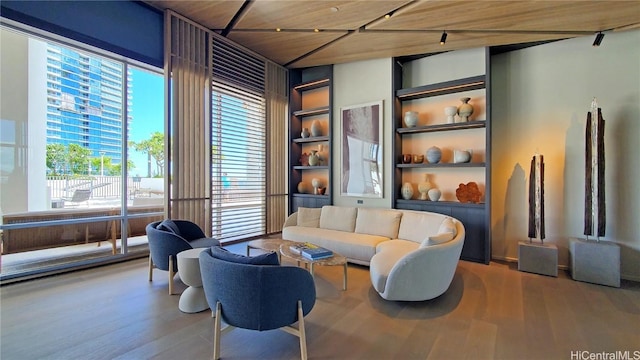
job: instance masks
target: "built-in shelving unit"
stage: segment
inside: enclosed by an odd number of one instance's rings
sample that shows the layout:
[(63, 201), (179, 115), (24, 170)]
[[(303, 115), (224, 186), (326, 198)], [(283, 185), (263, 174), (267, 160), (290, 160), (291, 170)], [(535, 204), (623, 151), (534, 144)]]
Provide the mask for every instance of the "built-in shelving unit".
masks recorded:
[[(331, 164), (332, 120), (332, 66), (322, 66), (305, 69), (294, 69), (289, 71), (290, 93), (289, 154), (290, 158), (289, 165), (289, 213), (296, 212), (298, 207), (319, 207), (332, 204), (331, 186), (332, 180)], [(312, 151), (316, 151), (322, 157), (318, 165), (303, 164), (303, 158), (309, 155)], [(306, 137), (301, 136), (304, 127), (310, 131), (314, 121), (320, 125), (321, 134), (310, 135)], [(316, 193), (312, 185), (312, 179), (319, 179), (325, 189), (323, 194)], [(301, 182), (305, 186), (298, 186)]]
[[(490, 259), (490, 137), (490, 80), (489, 50), (485, 49), (485, 59), (484, 74), (455, 78), (450, 80), (407, 87), (403, 87), (403, 83), (414, 83), (415, 79), (403, 79), (404, 62), (396, 61), (394, 67), (394, 133), (394, 146), (393, 207), (401, 209), (436, 212), (452, 216), (463, 222), (466, 232), (466, 236), (461, 258), (465, 260), (488, 263)], [(474, 115), (469, 121), (448, 123), (443, 111), (445, 106), (460, 105), (460, 97), (471, 97), (474, 102)], [(480, 203), (461, 203), (456, 197), (455, 191), (460, 183), (477, 182), (483, 195)], [(426, 173), (430, 183), (442, 191), (442, 195), (440, 201), (421, 200), (418, 185), (423, 179)], [(439, 146), (442, 151), (442, 160), (437, 163), (429, 163), (425, 152), (432, 146)], [(470, 162), (454, 162), (453, 155), (454, 151), (471, 149), (473, 153)], [(420, 114), (417, 126), (407, 127), (403, 118), (406, 111), (416, 111)], [(421, 154), (426, 156), (423, 163), (403, 163), (401, 158), (405, 155)], [(401, 194), (401, 186), (407, 182), (413, 185), (414, 193), (412, 199), (404, 199)]]

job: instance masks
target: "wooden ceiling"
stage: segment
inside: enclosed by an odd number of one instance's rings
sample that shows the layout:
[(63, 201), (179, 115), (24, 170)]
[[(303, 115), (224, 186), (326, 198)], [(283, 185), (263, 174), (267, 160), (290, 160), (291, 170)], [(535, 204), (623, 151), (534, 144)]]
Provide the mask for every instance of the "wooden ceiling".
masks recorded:
[[(170, 9), (288, 68), (305, 67), (387, 57), (408, 56), (487, 46), (497, 46), (550, 41), (580, 36), (593, 37), (599, 31), (620, 31), (640, 28), (640, 0), (604, 1), (576, 0), (526, 1), (491, 0), (479, 1), (437, 0), (357, 0), (343, 1), (321, 0), (224, 0), (210, 1), (152, 0), (145, 3), (160, 9)], [(440, 38), (444, 30), (447, 34), (446, 44), (440, 46)]]

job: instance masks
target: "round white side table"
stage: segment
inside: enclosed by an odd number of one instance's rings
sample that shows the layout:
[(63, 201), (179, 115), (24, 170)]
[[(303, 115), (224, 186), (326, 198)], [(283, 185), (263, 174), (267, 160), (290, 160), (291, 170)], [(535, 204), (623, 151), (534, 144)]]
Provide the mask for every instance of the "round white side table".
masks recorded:
[(179, 308), (182, 312), (189, 313), (195, 313), (203, 311), (209, 308), (202, 285), (202, 281), (199, 262), (199, 254), (207, 248), (196, 248), (183, 251), (177, 254), (177, 260), (178, 272), (182, 281), (188, 286), (181, 295), (179, 301)]

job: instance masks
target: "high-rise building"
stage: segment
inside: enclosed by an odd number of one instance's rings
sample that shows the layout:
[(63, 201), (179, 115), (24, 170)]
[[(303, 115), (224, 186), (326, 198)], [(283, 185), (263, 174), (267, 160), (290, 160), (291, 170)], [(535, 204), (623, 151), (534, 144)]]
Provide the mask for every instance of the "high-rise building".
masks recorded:
[[(123, 114), (124, 105), (123, 96), (127, 96), (129, 102), (131, 98), (131, 76), (128, 72), (125, 79), (123, 65), (106, 59), (80, 53), (73, 50), (47, 43), (47, 144), (77, 144), (91, 151), (91, 157), (98, 158), (102, 156), (111, 158), (111, 164), (120, 164), (122, 160), (122, 126), (125, 124)], [(127, 119), (132, 120), (131, 114), (127, 113)]]

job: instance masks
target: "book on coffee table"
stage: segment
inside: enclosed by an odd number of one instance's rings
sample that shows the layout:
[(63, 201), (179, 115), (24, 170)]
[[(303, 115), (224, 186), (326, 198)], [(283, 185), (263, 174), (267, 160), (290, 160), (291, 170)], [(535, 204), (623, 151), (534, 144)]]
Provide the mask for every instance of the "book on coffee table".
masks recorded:
[(306, 243), (301, 243), (290, 246), (290, 250), (294, 253), (298, 254), (304, 257), (312, 260), (316, 260), (333, 256), (333, 252), (327, 249), (311, 243), (305, 242)]

